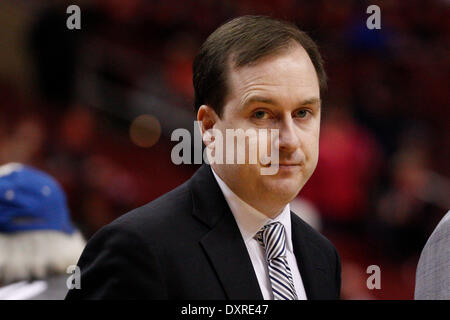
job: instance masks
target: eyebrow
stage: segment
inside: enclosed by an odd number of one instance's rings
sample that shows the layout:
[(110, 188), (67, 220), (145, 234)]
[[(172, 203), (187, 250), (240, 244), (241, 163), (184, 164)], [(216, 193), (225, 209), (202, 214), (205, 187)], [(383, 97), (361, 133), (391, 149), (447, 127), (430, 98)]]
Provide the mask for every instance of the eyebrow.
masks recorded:
[[(250, 104), (260, 102), (258, 103), (263, 103), (275, 105), (279, 105), (276, 100), (274, 100), (270, 98), (262, 96), (255, 95), (245, 100), (242, 106), (244, 108)], [(297, 104), (300, 106), (310, 105), (315, 104), (321, 105), (321, 101), (319, 98), (313, 97), (314, 98), (309, 98), (301, 101)]]

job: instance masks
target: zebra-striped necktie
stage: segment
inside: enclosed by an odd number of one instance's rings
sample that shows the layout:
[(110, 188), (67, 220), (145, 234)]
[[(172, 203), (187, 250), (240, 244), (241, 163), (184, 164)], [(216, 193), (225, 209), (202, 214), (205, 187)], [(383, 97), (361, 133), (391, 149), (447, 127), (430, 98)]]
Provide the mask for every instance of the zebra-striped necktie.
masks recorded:
[(262, 246), (265, 250), (266, 259), (268, 264), (269, 275), (274, 296), (274, 300), (297, 300), (297, 297), (293, 283), (292, 274), (286, 259), (286, 249), (285, 230), (283, 225), (277, 221), (264, 226), (255, 236), (255, 238)]

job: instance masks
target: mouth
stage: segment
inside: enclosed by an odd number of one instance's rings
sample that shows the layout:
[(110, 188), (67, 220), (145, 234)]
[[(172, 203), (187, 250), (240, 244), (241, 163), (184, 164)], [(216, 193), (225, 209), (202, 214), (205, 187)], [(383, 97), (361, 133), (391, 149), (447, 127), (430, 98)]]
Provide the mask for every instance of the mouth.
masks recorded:
[(283, 174), (292, 174), (298, 172), (299, 172), (302, 170), (303, 164), (301, 163), (272, 163), (267, 166), (269, 167), (276, 168), (277, 172)]
[(262, 166), (265, 167), (271, 167), (288, 168), (294, 168), (303, 166), (303, 163), (270, 163)]
[(294, 170), (301, 168), (302, 165), (300, 164), (279, 164), (278, 166), (279, 170), (285, 171)]
[(264, 173), (264, 175), (270, 175), (276, 177), (282, 177), (284, 178), (289, 177), (293, 178), (294, 176), (296, 177), (303, 172), (304, 168), (304, 163), (302, 162), (300, 163), (270, 163), (267, 165), (262, 165), (262, 167), (267, 168), (264, 170), (268, 170), (272, 173)]

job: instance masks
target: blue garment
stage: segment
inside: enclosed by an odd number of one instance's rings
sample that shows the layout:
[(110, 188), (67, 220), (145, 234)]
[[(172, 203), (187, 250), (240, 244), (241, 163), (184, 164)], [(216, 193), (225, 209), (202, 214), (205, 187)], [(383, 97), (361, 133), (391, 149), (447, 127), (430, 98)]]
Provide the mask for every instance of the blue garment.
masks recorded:
[(11, 233), (24, 231), (41, 230), (54, 230), (72, 234), (75, 230), (71, 223), (65, 194), (63, 190), (56, 180), (47, 174), (29, 166), (13, 163), (0, 166), (0, 232), (5, 233)]

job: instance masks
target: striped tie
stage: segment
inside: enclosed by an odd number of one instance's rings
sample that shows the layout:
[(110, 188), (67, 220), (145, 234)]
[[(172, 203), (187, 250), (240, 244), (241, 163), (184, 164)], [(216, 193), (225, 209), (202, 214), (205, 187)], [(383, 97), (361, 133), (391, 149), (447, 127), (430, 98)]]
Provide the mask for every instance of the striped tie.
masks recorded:
[(266, 259), (268, 263), (269, 277), (270, 277), (274, 300), (297, 300), (297, 297), (293, 283), (292, 274), (286, 259), (286, 249), (285, 230), (283, 225), (277, 221), (266, 225), (255, 235), (255, 239), (260, 243), (265, 250)]

